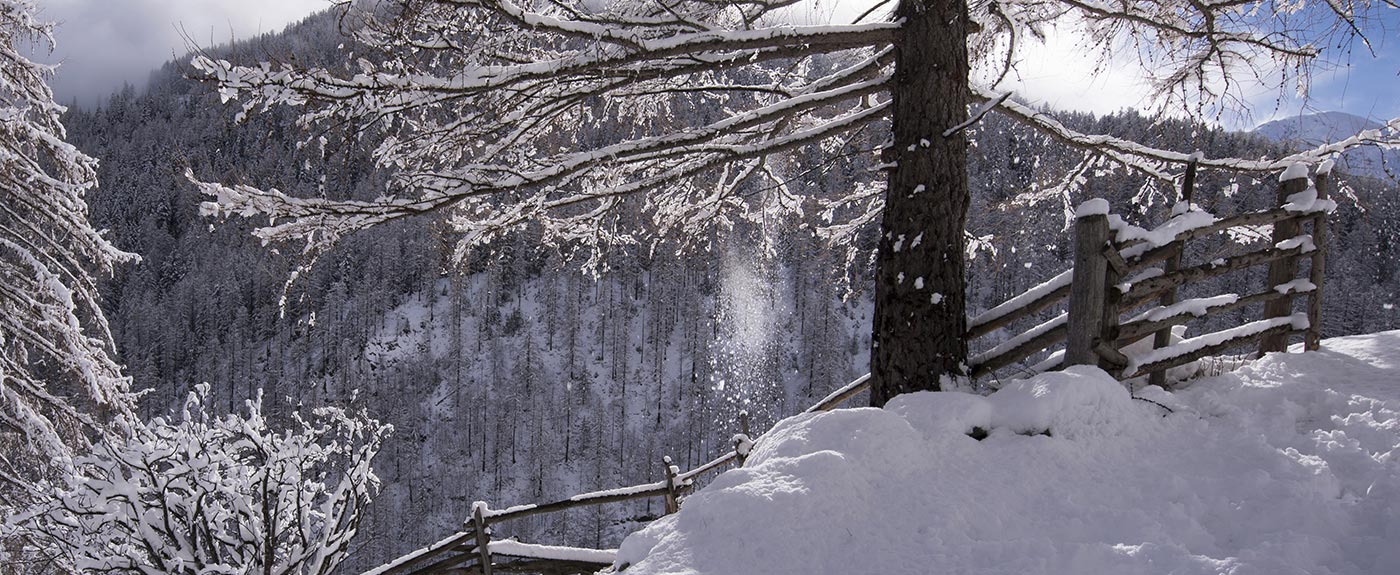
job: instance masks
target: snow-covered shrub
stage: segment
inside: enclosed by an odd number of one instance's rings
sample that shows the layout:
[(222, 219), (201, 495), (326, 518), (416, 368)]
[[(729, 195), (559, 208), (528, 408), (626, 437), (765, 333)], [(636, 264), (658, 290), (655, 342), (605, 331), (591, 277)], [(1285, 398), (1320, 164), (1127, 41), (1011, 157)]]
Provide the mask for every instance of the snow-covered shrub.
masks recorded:
[[(40, 558), (54, 566), (92, 572), (197, 574), (271, 573), (311, 575), (329, 573), (346, 556), (364, 507), (378, 490), (379, 482), (370, 465), (390, 427), (361, 414), (328, 407), (313, 409), (309, 418), (294, 413), (292, 430), (271, 430), (258, 401), (248, 401), (245, 415), (212, 416), (205, 407), (209, 386), (203, 385), (189, 397), (178, 419), (157, 418), (148, 423), (133, 425), (130, 434), (95, 445), (94, 454), (78, 457), (73, 470), (45, 503), (26, 514), (11, 518), (4, 527), (7, 535), (24, 537), (46, 549), (26, 549), (27, 562)], [(14, 556), (2, 562), (18, 565)]]

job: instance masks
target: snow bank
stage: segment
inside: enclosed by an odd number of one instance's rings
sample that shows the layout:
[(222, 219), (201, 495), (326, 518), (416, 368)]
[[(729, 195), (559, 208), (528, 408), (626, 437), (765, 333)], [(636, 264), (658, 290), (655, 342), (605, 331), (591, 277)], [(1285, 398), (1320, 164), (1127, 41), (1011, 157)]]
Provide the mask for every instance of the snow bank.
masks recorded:
[(995, 405), (991, 422), (992, 429), (1024, 434), (1051, 433), (1059, 437), (1079, 438), (1100, 434), (1117, 434), (1142, 419), (1124, 386), (1098, 368), (1083, 366), (1072, 366), (1063, 371), (1047, 373), (1028, 379), (1014, 381), (987, 398)]
[[(746, 467), (727, 472), (685, 502), (682, 509), (624, 540), (616, 562), (630, 574), (990, 573), (1025, 574), (1153, 573), (1318, 574), (1400, 573), (1400, 372), (1400, 332), (1327, 341), (1319, 353), (1271, 355), (1235, 373), (1203, 380), (1176, 394), (1150, 387), (1144, 394), (1175, 411), (1129, 397), (1123, 387), (1095, 368), (1078, 368), (1017, 382), (988, 397), (951, 392), (899, 396), (884, 410), (854, 409), (788, 418), (757, 441)], [(968, 435), (976, 427), (989, 433), (981, 442)]]

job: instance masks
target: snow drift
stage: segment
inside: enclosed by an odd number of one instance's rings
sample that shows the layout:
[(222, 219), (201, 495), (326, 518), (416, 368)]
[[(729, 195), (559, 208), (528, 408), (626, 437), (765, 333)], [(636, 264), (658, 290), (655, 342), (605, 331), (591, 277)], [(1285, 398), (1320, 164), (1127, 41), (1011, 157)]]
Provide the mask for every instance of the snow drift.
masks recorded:
[(1271, 355), (1234, 373), (1202, 380), (1176, 394), (1149, 387), (1139, 401), (1101, 370), (1080, 367), (1015, 383), (988, 397), (951, 392), (902, 395), (884, 409), (855, 409), (787, 418), (757, 442), (746, 467), (727, 472), (686, 501), (682, 509), (624, 540), (616, 564), (630, 574), (991, 573), (1038, 574), (1148, 573), (1315, 574), (1400, 574), (1400, 331), (1330, 340), (1316, 353)]

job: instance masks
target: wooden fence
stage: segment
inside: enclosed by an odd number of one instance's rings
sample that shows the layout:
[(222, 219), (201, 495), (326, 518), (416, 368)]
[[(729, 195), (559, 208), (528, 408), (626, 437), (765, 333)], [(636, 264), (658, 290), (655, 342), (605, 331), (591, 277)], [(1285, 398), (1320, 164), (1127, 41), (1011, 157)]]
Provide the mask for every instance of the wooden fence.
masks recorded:
[[(1064, 348), (1028, 370), (1038, 372), (1069, 365), (1096, 364), (1122, 380), (1148, 375), (1150, 384), (1164, 384), (1166, 370), (1230, 349), (1259, 342), (1259, 352), (1286, 351), (1290, 335), (1303, 335), (1307, 350), (1319, 347), (1327, 216), (1334, 204), (1328, 198), (1330, 164), (1320, 166), (1310, 187), (1306, 167), (1295, 165), (1281, 176), (1276, 207), (1222, 219), (1190, 208), (1196, 167), (1194, 161), (1187, 166), (1178, 207), (1169, 221), (1151, 231), (1125, 225), (1110, 215), (1103, 200), (1087, 202), (1077, 215), (1074, 233), (1075, 267), (969, 321), (968, 338), (976, 339), (1067, 300), (1066, 311), (970, 359), (971, 376), (980, 378), (1064, 343)], [(1242, 227), (1267, 225), (1273, 225), (1271, 246), (1183, 268), (1182, 256), (1187, 243)], [(1178, 301), (1178, 288), (1263, 265), (1268, 265), (1267, 282), (1251, 295), (1226, 294)], [(1258, 321), (1172, 343), (1171, 327), (1254, 304), (1264, 304)], [(1153, 339), (1150, 351), (1127, 354), (1122, 349), (1149, 336)], [(1292, 314), (1294, 298), (1308, 296), (1307, 313)], [(1299, 261), (1305, 257), (1310, 260), (1308, 278), (1298, 278)], [(1140, 311), (1124, 319), (1124, 312)]]
[[(980, 338), (1067, 300), (1066, 311), (1011, 338), (969, 361), (973, 378), (984, 377), (1065, 342), (1064, 348), (1028, 370), (1035, 372), (1082, 364), (1098, 365), (1122, 380), (1148, 375), (1153, 383), (1162, 383), (1166, 370), (1234, 347), (1260, 342), (1260, 352), (1285, 351), (1290, 335), (1304, 334), (1306, 349), (1318, 349), (1327, 219), (1331, 204), (1327, 198), (1328, 168), (1318, 169), (1314, 187), (1309, 187), (1305, 168), (1291, 168), (1282, 176), (1276, 208), (1221, 219), (1189, 208), (1196, 168), (1192, 161), (1184, 174), (1180, 205), (1173, 218), (1153, 231), (1142, 230), (1113, 221), (1102, 199), (1082, 206), (1076, 218), (1074, 267), (969, 321), (968, 339)], [(735, 436), (734, 450), (684, 473), (665, 457), (663, 481), (583, 494), (553, 502), (492, 510), (483, 502), (476, 502), (462, 531), (363, 574), (368, 575), (422, 575), (452, 573), (593, 573), (614, 563), (616, 550), (537, 545), (492, 538), (491, 525), (530, 516), (639, 499), (663, 498), (667, 515), (678, 511), (681, 499), (693, 489), (696, 479), (736, 464), (742, 466), (751, 446), (745, 414), (741, 414), (742, 433)], [(1234, 228), (1272, 224), (1272, 247), (1183, 268), (1184, 244)], [(1268, 264), (1268, 280), (1258, 293), (1242, 296), (1231, 294), (1178, 301), (1176, 290), (1191, 283)], [(1260, 320), (1172, 344), (1170, 328), (1192, 320), (1254, 304), (1264, 304)], [(868, 374), (835, 391), (804, 412), (830, 411), (868, 389)], [(1154, 339), (1151, 351), (1130, 355), (1121, 349), (1148, 336)], [(1308, 279), (1296, 278), (1299, 259), (1306, 256), (1312, 260)], [(1308, 296), (1307, 314), (1292, 314), (1294, 298)], [(1123, 313), (1152, 305), (1124, 321)], [(1300, 235), (1302, 225), (1310, 226), (1311, 235)]]

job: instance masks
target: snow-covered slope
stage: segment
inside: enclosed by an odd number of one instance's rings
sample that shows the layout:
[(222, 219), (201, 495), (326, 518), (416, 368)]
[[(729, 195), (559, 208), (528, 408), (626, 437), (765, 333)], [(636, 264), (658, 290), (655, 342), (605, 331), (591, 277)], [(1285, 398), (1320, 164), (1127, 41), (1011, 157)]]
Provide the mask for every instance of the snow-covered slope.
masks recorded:
[[(1341, 112), (1321, 112), (1312, 114), (1288, 117), (1264, 123), (1254, 129), (1254, 133), (1288, 145), (1296, 149), (1309, 148), (1345, 139), (1363, 131), (1384, 127), (1380, 122)], [(1351, 174), (1388, 180), (1387, 167), (1392, 173), (1400, 169), (1400, 150), (1384, 151), (1369, 147), (1348, 151), (1341, 159), (1340, 166)]]
[[(1115, 573), (1400, 574), (1400, 331), (1328, 340), (1321, 352), (1271, 355), (1236, 372), (1203, 380), (1175, 394), (1149, 387), (1151, 401), (1136, 400), (1098, 369), (1078, 368), (1017, 383), (987, 398), (951, 392), (902, 395), (885, 410), (857, 409), (788, 418), (760, 439), (746, 467), (727, 472), (685, 502), (680, 511), (627, 538), (618, 554), (627, 574), (941, 573), (1074, 574)], [(982, 442), (966, 435), (975, 426), (991, 431)]]
[(1311, 145), (1337, 141), (1351, 136), (1362, 130), (1380, 128), (1382, 123), (1342, 112), (1320, 112), (1318, 113), (1288, 117), (1264, 123), (1252, 130), (1256, 134), (1280, 141), (1296, 141)]

